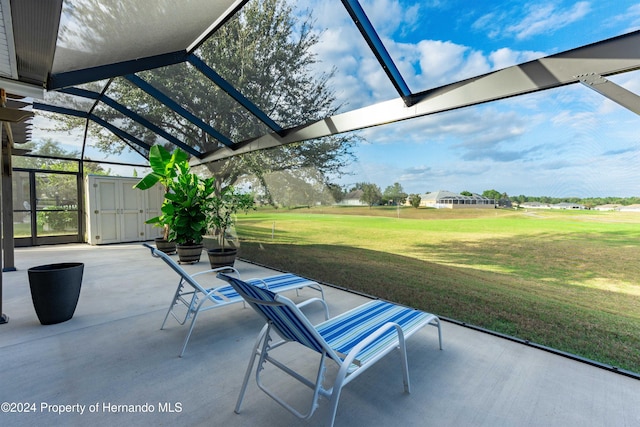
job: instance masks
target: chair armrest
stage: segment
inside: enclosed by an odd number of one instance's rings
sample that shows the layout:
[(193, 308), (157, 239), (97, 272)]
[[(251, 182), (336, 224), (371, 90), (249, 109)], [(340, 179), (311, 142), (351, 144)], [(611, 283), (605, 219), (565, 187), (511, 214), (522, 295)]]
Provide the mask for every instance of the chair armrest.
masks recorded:
[[(399, 345), (404, 348), (405, 344), (404, 332), (399, 324), (392, 322), (387, 322), (369, 335), (355, 346), (351, 350), (344, 359), (344, 363), (340, 370), (347, 369), (352, 363), (358, 366), (362, 366), (361, 362), (355, 358), (358, 354), (358, 353), (385, 333), (392, 328), (396, 329), (398, 335)], [(373, 361), (377, 360), (379, 357), (375, 357)], [(380, 354), (383, 355), (387, 353), (385, 352)]]
[(317, 302), (321, 303), (323, 307), (325, 316), (325, 320), (329, 320), (329, 314), (327, 302), (320, 298), (313, 297), (306, 300), (295, 305), (299, 308), (305, 307), (306, 306), (312, 303)]
[(226, 266), (228, 267), (221, 267), (213, 269), (210, 269), (198, 272), (190, 275), (190, 277), (195, 277), (204, 274), (215, 272), (231, 272), (235, 274), (240, 279), (240, 275), (237, 269), (230, 267)]
[(250, 283), (258, 281), (264, 288), (265, 289), (269, 289), (269, 287), (265, 280), (263, 278), (257, 277), (253, 277), (255, 278), (249, 278), (245, 280), (243, 279), (245, 282)]

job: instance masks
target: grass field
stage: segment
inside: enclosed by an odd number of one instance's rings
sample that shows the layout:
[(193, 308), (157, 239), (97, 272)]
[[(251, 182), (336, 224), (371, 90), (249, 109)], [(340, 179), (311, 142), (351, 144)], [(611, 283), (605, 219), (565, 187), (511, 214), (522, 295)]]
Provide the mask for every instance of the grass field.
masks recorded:
[(260, 210), (239, 217), (238, 232), (241, 239), (241, 257), (260, 263), (412, 306), (440, 315), (514, 336), (635, 372), (640, 374), (640, 213), (543, 210), (445, 210), (402, 208), (317, 207), (292, 210)]

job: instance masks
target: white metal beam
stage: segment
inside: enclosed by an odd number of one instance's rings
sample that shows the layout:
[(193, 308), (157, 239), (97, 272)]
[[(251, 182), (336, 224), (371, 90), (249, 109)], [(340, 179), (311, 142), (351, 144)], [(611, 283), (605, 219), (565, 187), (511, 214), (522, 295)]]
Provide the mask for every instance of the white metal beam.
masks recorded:
[(0, 77), (0, 87), (6, 90), (8, 94), (24, 97), (28, 97), (36, 99), (44, 99), (44, 88), (10, 79)]
[(590, 74), (579, 76), (579, 79), (582, 84), (635, 113), (640, 115), (640, 96), (622, 87), (599, 75), (591, 73), (593, 74)]
[(239, 154), (272, 147), (366, 128), (409, 119), (549, 89), (580, 82), (582, 77), (589, 74), (604, 76), (622, 73), (640, 69), (640, 30), (621, 36), (546, 57), (417, 94), (411, 96), (417, 101), (412, 107), (407, 107), (401, 98), (383, 102), (326, 118), (312, 123), (287, 130), (280, 135), (272, 133), (244, 142), (233, 148), (221, 148), (198, 160), (194, 158), (194, 163), (205, 163), (233, 156)]

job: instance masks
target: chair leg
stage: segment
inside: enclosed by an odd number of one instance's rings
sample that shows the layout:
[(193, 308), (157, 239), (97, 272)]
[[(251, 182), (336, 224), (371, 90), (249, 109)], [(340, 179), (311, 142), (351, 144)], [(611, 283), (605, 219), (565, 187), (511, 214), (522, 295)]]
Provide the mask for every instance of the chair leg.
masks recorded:
[(199, 310), (196, 310), (193, 315), (188, 332), (185, 338), (179, 357), (182, 357), (186, 349), (189, 340), (195, 325), (195, 323), (199, 313)]
[(410, 383), (408, 367), (408, 362), (406, 349), (406, 345), (403, 344), (400, 348), (401, 355), (401, 359), (403, 374), (403, 380), (404, 390), (406, 393), (410, 393)]
[(169, 315), (170, 314), (172, 310), (175, 305), (175, 299), (174, 301), (170, 306), (166, 314), (163, 322), (161, 326), (160, 330), (163, 330)]
[(270, 325), (266, 323), (257, 338), (253, 348), (248, 366), (246, 371), (241, 389), (234, 411), (235, 413), (239, 414), (246, 390), (256, 359), (259, 355), (258, 349), (262, 340), (266, 337)]
[(432, 320), (431, 325), (436, 326), (438, 330), (439, 348), (441, 350), (443, 350), (442, 343), (442, 342), (441, 322), (439, 318), (436, 318)]
[(336, 383), (334, 383), (329, 406), (329, 412), (326, 425), (329, 427), (333, 427), (335, 420), (338, 405), (340, 396), (342, 389), (342, 380), (340, 380), (340, 384), (338, 384), (338, 380), (336, 378)]
[(329, 412), (327, 422), (327, 426), (332, 427), (334, 424), (337, 411), (337, 407), (339, 402), (340, 395), (346, 378), (348, 373), (349, 362), (343, 362), (340, 366), (333, 385), (331, 389), (331, 394), (329, 408)]
[(166, 314), (163, 322), (160, 329), (162, 330), (164, 327), (169, 316), (173, 309), (177, 304), (181, 290), (183, 289), (182, 278), (179, 283), (175, 293), (172, 301)]
[(166, 322), (173, 309), (176, 305), (177, 301), (177, 294), (176, 294), (169, 307), (166, 314), (160, 329), (163, 330), (166, 323)]

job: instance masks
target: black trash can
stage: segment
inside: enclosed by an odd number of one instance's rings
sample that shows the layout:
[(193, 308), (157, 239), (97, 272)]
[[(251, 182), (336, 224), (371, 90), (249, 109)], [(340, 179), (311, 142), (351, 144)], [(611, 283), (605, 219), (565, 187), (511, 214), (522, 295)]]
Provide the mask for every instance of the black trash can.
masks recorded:
[(33, 304), (40, 323), (46, 325), (64, 322), (72, 318), (76, 308), (79, 297), (84, 267), (84, 263), (58, 263), (33, 267), (28, 269), (29, 282)]

